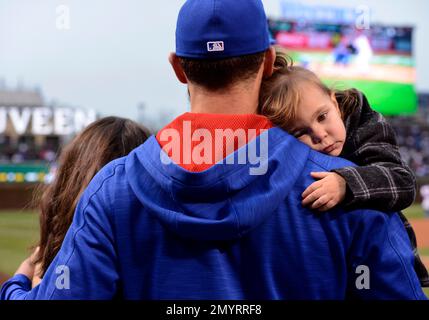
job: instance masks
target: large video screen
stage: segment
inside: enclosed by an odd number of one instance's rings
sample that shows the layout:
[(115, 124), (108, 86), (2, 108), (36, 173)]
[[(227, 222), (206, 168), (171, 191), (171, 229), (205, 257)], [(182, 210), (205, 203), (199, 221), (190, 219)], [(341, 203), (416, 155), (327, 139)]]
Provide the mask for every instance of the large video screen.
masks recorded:
[(288, 54), (293, 58), (294, 64), (303, 66), (313, 71), (330, 86), (339, 89), (356, 88), (365, 93), (374, 109), (385, 115), (403, 115), (416, 113), (417, 108), (417, 96), (415, 90), (415, 66), (412, 49), (413, 27), (403, 27), (372, 25), (367, 29), (361, 30), (351, 25), (339, 24), (317, 23), (306, 21), (300, 21), (273, 19), (269, 19), (270, 30), (278, 45), (284, 48)]

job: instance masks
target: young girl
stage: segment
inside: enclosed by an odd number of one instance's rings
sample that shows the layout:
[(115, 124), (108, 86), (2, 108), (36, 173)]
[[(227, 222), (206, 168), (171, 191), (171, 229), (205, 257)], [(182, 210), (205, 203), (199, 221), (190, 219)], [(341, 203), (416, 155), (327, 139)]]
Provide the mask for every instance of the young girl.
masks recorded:
[(40, 241), (37, 249), (31, 257), (31, 262), (36, 266), (33, 279), (33, 286), (37, 285), (58, 252), (73, 218), (75, 209), (81, 195), (91, 180), (100, 169), (109, 162), (115, 159), (126, 155), (145, 141), (150, 134), (145, 128), (130, 120), (116, 117), (107, 117), (98, 120), (91, 124), (70, 142), (60, 154), (58, 166), (55, 179), (44, 191), (40, 200)]
[[(346, 167), (328, 172), (314, 172), (311, 176), (318, 180), (309, 186), (303, 193), (303, 205), (322, 211), (328, 210), (339, 204), (348, 208), (364, 207), (387, 211), (399, 211), (411, 205), (414, 200), (416, 189), (415, 175), (401, 159), (393, 129), (382, 115), (371, 109), (365, 96), (357, 90), (335, 91), (330, 89), (312, 72), (302, 67), (290, 66), (286, 55), (278, 51), (275, 66), (276, 70), (272, 77), (263, 81), (260, 97), (260, 113), (266, 116), (276, 125), (281, 127), (314, 150), (333, 156), (340, 156), (354, 162), (359, 167)], [(415, 250), (415, 269), (423, 286), (429, 286), (429, 276), (417, 253), (415, 235), (411, 226), (403, 214), (399, 213)]]

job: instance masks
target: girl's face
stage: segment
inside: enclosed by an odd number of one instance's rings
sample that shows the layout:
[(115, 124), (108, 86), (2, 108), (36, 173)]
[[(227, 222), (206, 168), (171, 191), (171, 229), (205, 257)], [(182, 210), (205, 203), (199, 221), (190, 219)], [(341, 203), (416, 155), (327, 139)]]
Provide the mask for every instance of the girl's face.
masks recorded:
[(300, 88), (304, 93), (297, 111), (295, 124), (290, 133), (313, 149), (332, 156), (339, 156), (344, 146), (346, 135), (346, 130), (334, 93), (330, 96), (325, 93), (314, 84), (305, 84)]

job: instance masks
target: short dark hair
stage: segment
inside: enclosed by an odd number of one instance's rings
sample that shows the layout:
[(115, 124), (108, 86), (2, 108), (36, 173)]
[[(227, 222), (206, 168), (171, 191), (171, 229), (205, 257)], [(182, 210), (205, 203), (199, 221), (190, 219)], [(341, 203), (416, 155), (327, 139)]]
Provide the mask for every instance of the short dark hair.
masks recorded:
[(217, 60), (204, 60), (179, 57), (180, 63), (188, 80), (211, 91), (216, 91), (227, 88), (239, 81), (243, 81), (248, 80), (255, 76), (259, 69), (264, 59), (265, 52), (261, 52), (259, 53), (253, 54)]

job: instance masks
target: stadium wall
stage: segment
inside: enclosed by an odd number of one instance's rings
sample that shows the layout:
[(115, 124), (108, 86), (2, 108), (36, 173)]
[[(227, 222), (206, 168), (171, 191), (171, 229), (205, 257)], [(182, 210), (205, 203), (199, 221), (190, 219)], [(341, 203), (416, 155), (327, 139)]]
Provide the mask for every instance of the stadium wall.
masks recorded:
[(14, 184), (2, 183), (0, 186), (0, 210), (29, 210), (35, 208), (34, 201), (34, 195), (37, 188), (38, 184), (32, 183), (18, 183)]

